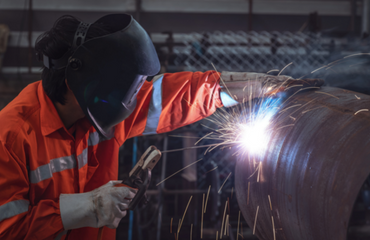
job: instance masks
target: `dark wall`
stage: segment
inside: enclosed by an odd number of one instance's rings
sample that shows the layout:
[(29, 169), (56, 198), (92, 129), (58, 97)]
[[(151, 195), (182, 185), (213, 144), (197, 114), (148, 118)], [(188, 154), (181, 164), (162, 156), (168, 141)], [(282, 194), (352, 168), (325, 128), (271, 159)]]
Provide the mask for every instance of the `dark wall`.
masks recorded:
[[(175, 33), (183, 33), (209, 31), (248, 31), (249, 21), (249, 16), (246, 14), (231, 14), (173, 13), (143, 12), (140, 16), (140, 22), (145, 29), (151, 33), (159, 33), (165, 31), (172, 31)], [(288, 31), (295, 32), (299, 30), (308, 19), (308, 16), (290, 15), (258, 15), (254, 14), (252, 20), (252, 29), (255, 31)], [(55, 21), (62, 15), (69, 14), (77, 17), (86, 22), (92, 22), (109, 12), (66, 11), (44, 11), (38, 10), (33, 12), (32, 26), (32, 30), (37, 32), (49, 30)], [(0, 10), (0, 23), (4, 23), (8, 25), (11, 31), (28, 31), (28, 14), (26, 10)], [(28, 66), (28, 49), (24, 47), (10, 46), (5, 54), (3, 64), (4, 67), (13, 66)], [(336, 31), (347, 32), (350, 28), (350, 17), (346, 16), (320, 16), (321, 20), (321, 28), (325, 31)], [(361, 18), (356, 16), (356, 33), (359, 34), (361, 26)], [(33, 66), (41, 66), (34, 56), (33, 61)]]
[[(229, 30), (234, 31), (241, 30), (248, 31), (249, 21), (249, 16), (246, 14), (223, 14), (201, 13), (159, 13), (143, 12), (140, 16), (140, 23), (150, 32), (159, 32), (171, 30), (178, 33), (184, 33), (198, 31), (217, 31), (215, 30), (225, 31)], [(260, 15), (254, 14), (252, 19), (253, 25), (253, 30), (258, 31), (298, 31), (307, 20), (309, 16), (295, 15)], [(63, 11), (42, 11), (38, 10), (33, 12), (33, 31), (44, 31), (50, 28), (58, 17), (67, 14), (73, 15), (87, 22), (91, 22), (104, 15), (110, 12)], [(12, 31), (26, 31), (28, 26), (27, 11), (21, 10), (0, 10), (0, 23), (4, 23), (8, 25)], [(336, 28), (347, 31), (350, 27), (350, 16), (320, 16), (323, 29), (329, 29)], [(359, 32), (361, 27), (361, 18), (356, 16), (356, 31)], [(135, 13), (128, 12), (130, 15)]]

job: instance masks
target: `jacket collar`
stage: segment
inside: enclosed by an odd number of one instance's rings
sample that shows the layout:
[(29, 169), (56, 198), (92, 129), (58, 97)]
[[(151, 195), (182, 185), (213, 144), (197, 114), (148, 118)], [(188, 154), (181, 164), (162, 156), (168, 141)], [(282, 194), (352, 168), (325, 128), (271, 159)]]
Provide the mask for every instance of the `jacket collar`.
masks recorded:
[(64, 128), (64, 124), (60, 118), (58, 113), (53, 103), (49, 97), (46, 94), (43, 88), (41, 80), (38, 87), (38, 95), (40, 106), (40, 121), (42, 134), (45, 136), (50, 134), (62, 128)]

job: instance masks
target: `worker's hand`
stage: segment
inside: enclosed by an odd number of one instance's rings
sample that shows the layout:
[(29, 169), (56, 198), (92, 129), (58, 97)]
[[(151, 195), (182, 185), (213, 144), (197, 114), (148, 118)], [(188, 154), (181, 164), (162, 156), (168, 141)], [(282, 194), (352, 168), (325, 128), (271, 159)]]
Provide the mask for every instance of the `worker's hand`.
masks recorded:
[(223, 92), (227, 93), (233, 97), (236, 101), (241, 102), (248, 101), (257, 98), (276, 96), (284, 92), (288, 94), (291, 94), (301, 89), (312, 87), (319, 87), (323, 85), (324, 81), (320, 79), (304, 79), (300, 80), (289, 77), (284, 75), (276, 76), (261, 73), (239, 72), (222, 72), (221, 77), (223, 81), (220, 82), (221, 86), (225, 85), (222, 90)]
[(99, 228), (105, 226), (112, 228), (116, 228), (122, 218), (126, 215), (128, 206), (137, 191), (136, 189), (125, 187), (115, 187), (115, 185), (121, 183), (121, 181), (111, 181), (106, 184), (90, 192), (73, 194), (60, 194), (60, 209), (63, 225), (66, 230), (84, 227), (92, 227)]

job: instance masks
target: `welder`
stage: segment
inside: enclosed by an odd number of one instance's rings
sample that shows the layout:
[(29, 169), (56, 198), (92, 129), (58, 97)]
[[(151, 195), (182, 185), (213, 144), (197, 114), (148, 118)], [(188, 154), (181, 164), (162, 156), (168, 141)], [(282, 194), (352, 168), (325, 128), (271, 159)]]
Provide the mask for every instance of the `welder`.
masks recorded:
[[(240, 83), (226, 82), (230, 91), (220, 88), (220, 75), (217, 71), (199, 72), (185, 72), (156, 75), (161, 67), (153, 44), (145, 30), (128, 14), (111, 14), (103, 17), (91, 24), (82, 22), (71, 16), (64, 16), (58, 19), (51, 30), (46, 32), (38, 38), (35, 48), (44, 65), (42, 80), (29, 85), (11, 102), (0, 113), (0, 239), (96, 239), (99, 227), (105, 227), (103, 239), (115, 239), (115, 229), (122, 217), (126, 215), (127, 207), (137, 190), (124, 187), (114, 187), (118, 182), (118, 157), (119, 147), (130, 137), (168, 132), (211, 115), (220, 107), (234, 101), (229, 95), (235, 95), (241, 102), (243, 93)], [(235, 74), (248, 89), (260, 90), (262, 83), (258, 81), (248, 85), (251, 74)], [(286, 81), (284, 77), (270, 77), (276, 82)], [(232, 73), (224, 78), (229, 80), (234, 79)], [(146, 80), (147, 76), (154, 76), (150, 82)]]

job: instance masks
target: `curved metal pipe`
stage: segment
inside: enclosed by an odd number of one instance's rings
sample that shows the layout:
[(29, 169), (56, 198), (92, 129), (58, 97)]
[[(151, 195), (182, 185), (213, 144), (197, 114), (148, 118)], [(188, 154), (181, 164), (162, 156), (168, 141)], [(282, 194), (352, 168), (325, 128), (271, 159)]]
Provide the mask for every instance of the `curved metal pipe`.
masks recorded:
[[(236, 168), (235, 184), (238, 203), (243, 215), (249, 226), (253, 229), (257, 207), (259, 208), (255, 231), (260, 240), (274, 240), (272, 219), (274, 223), (276, 239), (293, 240), (346, 240), (348, 225), (354, 203), (361, 187), (370, 172), (370, 112), (363, 111), (355, 115), (359, 109), (370, 109), (370, 96), (336, 88), (324, 87), (318, 91), (310, 91), (298, 94), (291, 99), (289, 104), (283, 104), (285, 108), (297, 104), (302, 104), (301, 108), (295, 106), (276, 116), (277, 127), (294, 123), (293, 127), (285, 127), (273, 133), (264, 156), (254, 162), (246, 159), (239, 159)], [(259, 182), (257, 181), (258, 174), (252, 175), (261, 162)], [(248, 203), (248, 182), (250, 182), (249, 197)], [(269, 196), (272, 202), (270, 207)]]

